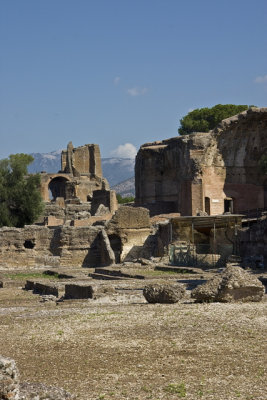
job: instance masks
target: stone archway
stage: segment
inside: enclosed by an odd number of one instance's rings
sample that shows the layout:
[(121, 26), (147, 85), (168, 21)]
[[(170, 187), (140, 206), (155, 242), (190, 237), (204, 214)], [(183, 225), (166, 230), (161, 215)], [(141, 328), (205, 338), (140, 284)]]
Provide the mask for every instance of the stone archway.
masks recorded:
[(66, 184), (68, 181), (68, 179), (64, 177), (60, 176), (58, 176), (50, 180), (48, 185), (48, 189), (51, 193), (52, 200), (56, 200), (57, 197), (61, 197), (65, 199), (66, 199)]

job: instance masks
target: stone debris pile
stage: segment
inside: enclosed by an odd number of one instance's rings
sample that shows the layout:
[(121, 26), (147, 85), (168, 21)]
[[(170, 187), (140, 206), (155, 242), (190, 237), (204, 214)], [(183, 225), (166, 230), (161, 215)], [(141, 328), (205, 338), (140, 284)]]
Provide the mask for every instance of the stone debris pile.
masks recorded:
[(199, 302), (256, 302), (261, 301), (265, 292), (265, 287), (257, 278), (241, 268), (241, 267), (229, 265), (221, 274), (215, 276), (210, 280), (202, 285), (199, 286), (191, 292), (192, 298)]
[(175, 303), (182, 299), (184, 296), (186, 291), (184, 285), (177, 283), (152, 283), (144, 286), (143, 294), (148, 303), (164, 303), (168, 304)]

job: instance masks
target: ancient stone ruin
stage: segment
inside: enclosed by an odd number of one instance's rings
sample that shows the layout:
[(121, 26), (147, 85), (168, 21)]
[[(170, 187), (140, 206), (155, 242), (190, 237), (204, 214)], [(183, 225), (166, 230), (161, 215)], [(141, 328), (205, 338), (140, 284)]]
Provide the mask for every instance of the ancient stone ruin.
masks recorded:
[(197, 133), (173, 138), (157, 142), (142, 145), (137, 155), (135, 169), (136, 205), (148, 207), (152, 215), (164, 213), (177, 212), (184, 216), (203, 214), (208, 215), (216, 215), (225, 213), (242, 213), (247, 210), (267, 208), (267, 178), (260, 170), (259, 161), (262, 156), (267, 154), (267, 108), (257, 108), (253, 107), (233, 117), (223, 120), (217, 128), (207, 133)]
[(80, 226), (87, 225), (95, 220), (90, 220), (91, 216), (99, 217), (107, 214), (112, 215), (117, 208), (116, 193), (111, 190), (107, 181), (102, 174), (101, 160), (99, 146), (95, 144), (89, 144), (75, 148), (70, 141), (66, 150), (62, 151), (61, 158), (61, 171), (55, 174), (41, 173), (41, 193), (43, 198), (46, 203), (46, 207), (44, 216), (46, 225), (54, 226), (65, 224), (67, 220), (71, 225)]
[(54, 227), (33, 225), (22, 228), (11, 228), (5, 227), (0, 230), (0, 253), (1, 265), (7, 267), (29, 267), (50, 265), (51, 266), (71, 266), (90, 267), (105, 266), (140, 257), (150, 257), (154, 254), (156, 242), (163, 233), (152, 227), (150, 223), (149, 213), (147, 209), (126, 206), (120, 207), (108, 221), (96, 222), (92, 225), (80, 226), (71, 226), (65, 225)]
[(251, 263), (251, 257), (256, 257), (256, 265), (263, 266), (267, 259), (266, 215), (262, 214), (260, 221), (253, 227), (242, 222), (242, 214), (248, 209), (267, 209), (267, 180), (259, 166), (259, 160), (267, 151), (267, 108), (253, 108), (224, 121), (215, 129), (207, 133), (198, 133), (143, 145), (138, 152), (135, 171), (136, 187), (136, 206), (122, 206), (118, 209), (116, 195), (102, 175), (99, 146), (91, 143), (74, 149), (71, 141), (62, 153), (61, 171), (55, 174), (41, 173), (41, 193), (46, 203), (45, 212), (37, 224), (23, 228), (0, 228), (0, 249), (1, 265), (6, 267), (59, 266), (103, 267), (140, 258), (161, 257), (170, 253), (170, 263), (183, 266), (223, 267), (232, 254), (240, 255)]

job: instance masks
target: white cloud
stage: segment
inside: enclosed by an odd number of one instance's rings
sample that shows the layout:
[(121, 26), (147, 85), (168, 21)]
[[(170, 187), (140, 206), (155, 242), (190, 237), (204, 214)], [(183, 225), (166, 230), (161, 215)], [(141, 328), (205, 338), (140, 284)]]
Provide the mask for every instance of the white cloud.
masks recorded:
[(133, 158), (136, 156), (137, 150), (135, 146), (133, 144), (129, 143), (124, 143), (126, 144), (120, 145), (115, 149), (111, 151), (111, 155), (114, 157), (123, 158)]
[(113, 81), (113, 82), (115, 86), (119, 84), (121, 78), (118, 76), (116, 76)]
[(127, 91), (127, 93), (131, 96), (136, 96), (145, 95), (147, 93), (148, 89), (146, 87), (142, 88), (138, 87), (132, 87), (134, 88), (129, 88)]
[(256, 83), (267, 83), (267, 74), (265, 75), (256, 77), (254, 81)]

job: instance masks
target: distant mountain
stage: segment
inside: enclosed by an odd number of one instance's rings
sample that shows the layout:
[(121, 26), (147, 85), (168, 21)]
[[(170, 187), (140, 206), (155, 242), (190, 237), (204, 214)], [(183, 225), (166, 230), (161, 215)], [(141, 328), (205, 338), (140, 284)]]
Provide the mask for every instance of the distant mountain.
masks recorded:
[[(102, 165), (103, 175), (108, 181), (111, 187), (119, 183), (127, 180), (133, 177), (134, 171), (135, 160), (130, 158), (102, 158)], [(35, 173), (43, 171), (50, 173), (57, 173), (61, 168), (61, 150), (57, 150), (50, 153), (30, 153), (34, 157), (34, 161), (30, 164), (28, 169), (29, 173)]]
[(134, 176), (134, 173), (135, 159), (125, 158), (102, 158), (102, 165), (103, 175), (108, 181), (111, 187)]
[(34, 161), (29, 165), (28, 170), (29, 173), (37, 173), (43, 171), (45, 171), (49, 173), (55, 173), (59, 171), (61, 167), (61, 154), (62, 150), (58, 150), (50, 153), (33, 153), (29, 154), (34, 158)]
[(123, 197), (135, 197), (135, 177), (130, 178), (112, 187), (113, 191), (114, 190)]

